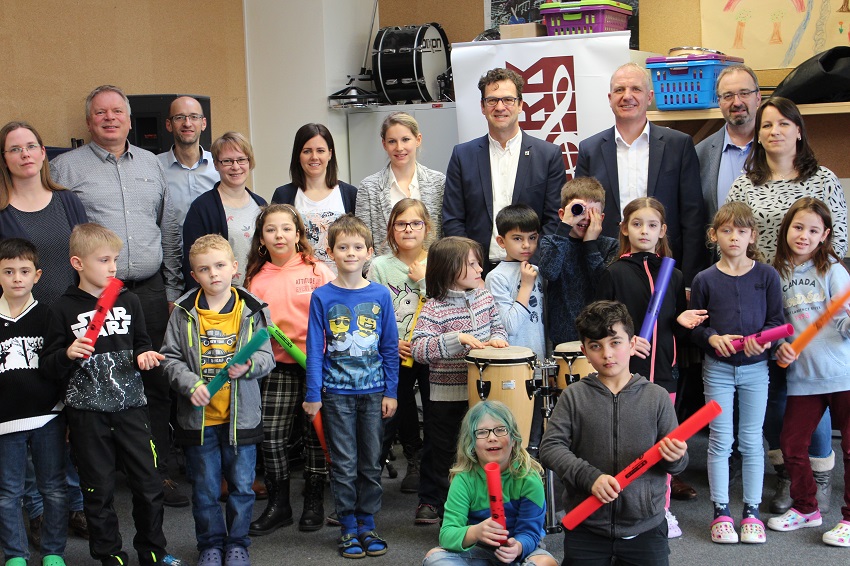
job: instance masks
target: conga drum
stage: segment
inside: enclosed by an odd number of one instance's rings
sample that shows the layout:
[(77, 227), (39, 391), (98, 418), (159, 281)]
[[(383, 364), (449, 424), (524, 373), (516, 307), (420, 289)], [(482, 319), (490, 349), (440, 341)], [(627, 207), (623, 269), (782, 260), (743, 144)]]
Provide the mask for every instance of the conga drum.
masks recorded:
[(557, 378), (557, 387), (562, 390), (573, 383), (595, 371), (584, 355), (581, 350), (581, 341), (570, 342), (562, 343), (556, 346), (554, 352), (557, 363), (560, 369)]
[(472, 349), (465, 358), (468, 364), (468, 386), (469, 406), (471, 407), (483, 400), (495, 400), (503, 403), (510, 408), (516, 420), (523, 439), (523, 445), (527, 446), (533, 415), (532, 386), (535, 355), (531, 349), (519, 346), (511, 346), (504, 348), (486, 347), (482, 349)]

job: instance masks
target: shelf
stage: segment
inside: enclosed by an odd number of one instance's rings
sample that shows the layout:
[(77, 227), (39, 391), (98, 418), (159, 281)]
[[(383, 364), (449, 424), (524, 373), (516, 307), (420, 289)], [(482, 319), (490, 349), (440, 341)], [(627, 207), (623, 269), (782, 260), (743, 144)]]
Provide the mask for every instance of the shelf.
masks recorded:
[[(651, 111), (647, 112), (647, 116), (650, 121), (655, 122), (688, 121), (723, 119), (719, 108), (713, 108), (711, 109), (685, 110), (673, 111)], [(850, 103), (846, 102), (831, 103), (803, 104), (798, 106), (802, 115), (826, 115), (850, 113)]]

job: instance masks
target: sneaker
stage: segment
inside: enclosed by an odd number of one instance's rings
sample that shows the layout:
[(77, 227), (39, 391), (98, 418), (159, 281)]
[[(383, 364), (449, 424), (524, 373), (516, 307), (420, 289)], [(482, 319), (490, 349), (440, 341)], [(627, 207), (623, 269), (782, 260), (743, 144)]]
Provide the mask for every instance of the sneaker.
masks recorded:
[(831, 530), (823, 534), (822, 539), (825, 544), (833, 546), (846, 547), (850, 546), (850, 522), (842, 520)]
[(417, 508), (414, 524), (420, 525), (435, 524), (439, 522), (440, 517), (436, 507), (426, 503), (420, 503)]
[(177, 483), (170, 479), (163, 479), (163, 496), (164, 494), (163, 505), (169, 507), (186, 507), (190, 504), (188, 497), (179, 493)]
[(101, 560), (101, 566), (126, 566), (129, 562), (129, 558), (123, 551), (117, 555), (112, 555), (108, 557)]
[(83, 511), (71, 511), (69, 514), (68, 530), (73, 533), (82, 538), (88, 540), (89, 536), (87, 520)]
[(221, 549), (217, 548), (207, 548), (201, 552), (196, 566), (223, 566), (223, 554)]
[(766, 535), (763, 522), (759, 519), (752, 517), (741, 520), (741, 542), (744, 543), (755, 544), (766, 543)]
[(680, 527), (678, 525), (678, 521), (675, 516), (668, 509), (665, 512), (668, 529), (668, 539), (677, 538), (682, 536), (682, 532)]
[(738, 543), (738, 535), (734, 527), (734, 522), (731, 517), (723, 515), (718, 517), (712, 521), (710, 533), (712, 542), (723, 544), (733, 544)]
[(769, 518), (767, 526), (773, 530), (780, 531), (792, 531), (806, 527), (814, 527), (822, 525), (822, 517), (818, 510), (806, 515), (799, 513), (796, 509), (792, 508), (781, 516)]

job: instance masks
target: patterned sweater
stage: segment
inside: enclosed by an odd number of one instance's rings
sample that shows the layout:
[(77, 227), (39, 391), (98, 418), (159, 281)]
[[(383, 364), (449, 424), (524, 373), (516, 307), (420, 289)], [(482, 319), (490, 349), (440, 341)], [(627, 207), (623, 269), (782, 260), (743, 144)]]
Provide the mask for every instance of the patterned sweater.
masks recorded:
[(467, 385), (467, 364), (464, 358), (471, 348), (459, 342), (458, 334), (463, 333), (471, 334), (482, 341), (497, 339), (507, 340), (507, 335), (493, 297), (489, 291), (480, 288), (466, 291), (449, 290), (447, 297), (442, 300), (430, 299), (423, 307), (414, 330), (412, 345), (414, 361), (430, 365), (430, 401), (464, 401), (468, 400)]

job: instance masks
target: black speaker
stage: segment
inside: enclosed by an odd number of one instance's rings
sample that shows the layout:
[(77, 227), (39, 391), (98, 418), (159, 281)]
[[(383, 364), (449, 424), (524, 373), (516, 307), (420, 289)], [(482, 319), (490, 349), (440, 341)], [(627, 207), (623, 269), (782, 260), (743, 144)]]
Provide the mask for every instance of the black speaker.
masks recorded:
[(211, 137), (212, 125), (211, 120), (210, 97), (206, 96), (190, 94), (148, 94), (146, 95), (128, 95), (131, 107), (131, 122), (132, 128), (128, 137), (130, 143), (156, 154), (162, 153), (169, 150), (173, 144), (173, 135), (167, 131), (165, 123), (168, 117), (171, 103), (177, 98), (183, 96), (190, 96), (198, 100), (202, 108), (203, 113), (207, 120), (207, 128), (200, 135), (200, 145), (209, 151), (212, 141)]

